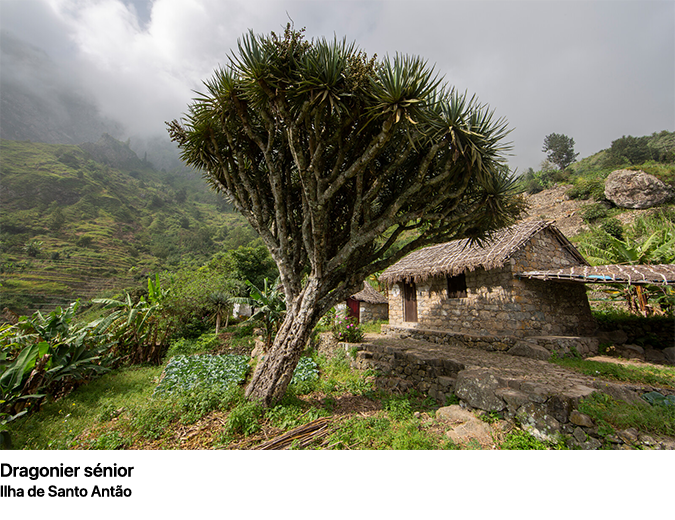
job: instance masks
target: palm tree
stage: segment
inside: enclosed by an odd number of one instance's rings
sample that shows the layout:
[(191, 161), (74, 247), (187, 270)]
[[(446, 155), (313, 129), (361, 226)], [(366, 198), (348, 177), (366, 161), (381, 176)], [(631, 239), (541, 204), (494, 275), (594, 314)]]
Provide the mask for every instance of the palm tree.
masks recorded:
[(232, 296), (223, 291), (217, 291), (209, 294), (208, 299), (210, 305), (214, 313), (216, 325), (215, 335), (219, 334), (222, 318), (225, 317), (225, 323), (224, 327), (227, 328), (229, 321), (229, 317), (231, 313), (234, 302)]

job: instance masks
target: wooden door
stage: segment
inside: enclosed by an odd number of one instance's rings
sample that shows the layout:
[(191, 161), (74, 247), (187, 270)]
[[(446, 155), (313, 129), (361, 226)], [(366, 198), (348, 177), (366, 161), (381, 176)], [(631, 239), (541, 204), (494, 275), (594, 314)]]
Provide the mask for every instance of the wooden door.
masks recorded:
[(354, 318), (357, 324), (359, 323), (360, 315), (360, 302), (350, 297), (346, 301), (349, 311), (349, 316)]
[(417, 309), (416, 290), (416, 286), (414, 282), (404, 282), (404, 321), (409, 322), (418, 322)]

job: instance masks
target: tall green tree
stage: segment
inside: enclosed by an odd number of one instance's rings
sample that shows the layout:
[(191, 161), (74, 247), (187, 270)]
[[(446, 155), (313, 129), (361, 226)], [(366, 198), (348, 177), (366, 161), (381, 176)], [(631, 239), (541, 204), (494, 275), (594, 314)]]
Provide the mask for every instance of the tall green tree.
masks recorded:
[[(355, 44), (341, 40), (305, 40), (301, 32), (288, 27), (283, 35), (244, 35), (226, 67), (218, 69), (205, 84), (206, 91), (194, 100), (183, 120), (168, 123), (170, 135), (177, 142), (184, 162), (201, 170), (213, 187), (226, 195), (260, 235), (276, 263), (286, 302), (287, 312), (267, 356), (257, 366), (245, 394), (268, 405), (283, 396), (313, 327), (327, 310), (360, 289), (366, 276), (381, 270), (421, 246), (466, 237), (482, 240), (495, 230), (513, 222), (523, 205), (514, 188), (514, 180), (505, 163), (507, 122), (495, 118), (491, 109), (449, 87), (422, 58), (398, 55), (381, 60), (369, 59)], [(412, 233), (416, 237), (399, 248), (398, 239)]]
[(560, 171), (564, 171), (567, 167), (573, 163), (579, 154), (574, 152), (574, 139), (562, 134), (551, 133), (545, 137), (542, 151), (547, 154), (547, 159), (558, 167)]
[(645, 136), (641, 137), (624, 136), (612, 142), (607, 155), (609, 165), (619, 165), (627, 162), (633, 165), (642, 163), (652, 158), (653, 152), (649, 145), (649, 137)]

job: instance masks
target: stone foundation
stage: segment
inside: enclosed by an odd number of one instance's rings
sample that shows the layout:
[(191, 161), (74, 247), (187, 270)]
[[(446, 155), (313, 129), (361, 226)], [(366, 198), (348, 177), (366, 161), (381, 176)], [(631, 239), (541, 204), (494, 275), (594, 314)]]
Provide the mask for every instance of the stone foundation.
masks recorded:
[[(374, 369), (378, 372), (377, 383), (385, 389), (404, 392), (413, 388), (433, 397), (442, 404), (458, 398), (462, 407), (500, 413), (504, 418), (515, 422), (539, 440), (555, 442), (562, 439), (572, 448), (585, 449), (597, 449), (602, 446), (597, 425), (588, 417), (578, 411), (579, 401), (597, 391), (628, 402), (639, 400), (641, 395), (655, 389), (637, 385), (613, 383), (575, 373), (532, 356), (523, 356), (516, 338), (499, 338), (492, 341), (483, 338), (463, 338), (463, 347), (457, 348), (435, 342), (383, 338), (360, 344), (339, 343), (331, 347), (345, 350), (351, 358), (352, 367), (362, 369)], [(630, 449), (634, 447), (646, 447), (656, 449), (675, 449), (675, 440), (657, 438), (628, 430), (604, 439), (616, 449)], [(569, 338), (536, 338), (542, 343), (534, 346), (546, 352), (546, 345), (559, 348), (576, 346), (578, 342)], [(440, 341), (461, 341), (456, 335), (444, 336), (426, 331), (426, 337), (436, 338)], [(466, 348), (467, 343), (476, 345)]]
[(598, 351), (599, 342), (597, 338), (576, 336), (531, 336), (524, 338), (508, 336), (472, 335), (441, 330), (425, 329), (383, 324), (381, 328), (383, 334), (403, 338), (411, 338), (437, 344), (481, 349), (487, 351), (498, 351), (520, 356), (546, 360), (553, 354), (561, 356), (572, 354), (586, 357), (596, 355)]

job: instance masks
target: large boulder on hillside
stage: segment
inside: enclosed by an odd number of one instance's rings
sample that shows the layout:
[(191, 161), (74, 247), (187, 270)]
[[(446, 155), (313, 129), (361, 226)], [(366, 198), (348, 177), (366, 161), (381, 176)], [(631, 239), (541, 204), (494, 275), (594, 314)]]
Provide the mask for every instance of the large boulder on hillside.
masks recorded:
[(667, 185), (655, 177), (642, 171), (626, 170), (616, 170), (609, 175), (605, 182), (605, 197), (619, 207), (634, 209), (646, 209), (664, 203), (672, 197), (672, 192)]

